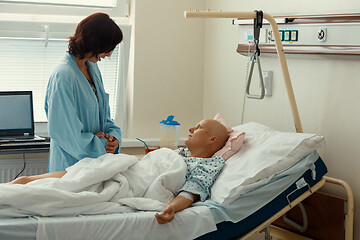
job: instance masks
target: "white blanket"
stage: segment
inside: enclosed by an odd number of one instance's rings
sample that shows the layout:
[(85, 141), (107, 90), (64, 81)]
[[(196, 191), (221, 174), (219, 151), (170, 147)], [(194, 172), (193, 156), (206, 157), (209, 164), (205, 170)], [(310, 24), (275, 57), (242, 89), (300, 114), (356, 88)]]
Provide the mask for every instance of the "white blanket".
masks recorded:
[(139, 210), (161, 211), (183, 185), (185, 181), (186, 166), (181, 156), (169, 149), (164, 148), (147, 154), (140, 162), (135, 156), (120, 154), (106, 154), (96, 159), (86, 158), (66, 170), (69, 172), (61, 178), (51, 178), (34, 181), (25, 185), (0, 185), (0, 216), (27, 216), (31, 215), (46, 216), (75, 216), (81, 214), (99, 214), (133, 212)]
[(36, 236), (36, 240), (102, 240), (106, 239), (133, 240), (189, 240), (194, 239), (206, 233), (216, 230), (216, 226), (211, 212), (209, 208), (204, 206), (191, 207), (177, 213), (173, 221), (166, 224), (158, 224), (154, 216), (154, 212), (138, 212), (122, 214), (92, 215), (88, 216), (68, 217), (43, 217), (39, 218), (38, 226)]

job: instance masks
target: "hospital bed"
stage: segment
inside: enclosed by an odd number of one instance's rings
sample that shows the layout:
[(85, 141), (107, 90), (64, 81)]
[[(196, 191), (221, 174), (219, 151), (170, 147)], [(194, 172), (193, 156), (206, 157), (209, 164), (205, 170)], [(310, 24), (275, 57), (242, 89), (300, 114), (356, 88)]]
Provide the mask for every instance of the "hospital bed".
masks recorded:
[[(241, 194), (229, 204), (221, 204), (211, 199), (196, 203), (191, 207), (176, 214), (174, 221), (164, 225), (158, 225), (154, 217), (154, 212), (146, 212), (142, 211), (129, 213), (94, 215), (84, 215), (65, 217), (50, 217), (0, 218), (0, 239), (127, 239), (225, 239), (231, 239), (235, 237), (242, 239), (247, 239), (264, 228), (269, 229), (272, 222), (323, 186), (326, 181), (336, 182), (337, 181), (325, 176), (327, 169), (324, 163), (316, 151), (312, 151), (298, 161), (273, 175), (266, 182), (257, 185), (252, 189)], [(258, 133), (252, 133), (251, 129), (247, 129), (247, 136), (241, 150), (227, 161), (228, 167), (232, 164), (240, 164), (240, 159), (230, 162), (237, 156), (246, 156), (249, 151), (249, 145)], [(346, 218), (346, 240), (352, 239), (353, 201), (350, 189), (348, 201), (348, 209)], [(276, 134), (263, 134), (258, 136), (263, 142), (265, 136), (270, 136), (268, 141), (272, 142)], [(221, 181), (220, 177), (232, 168), (223, 169), (217, 181)], [(290, 139), (288, 135), (281, 135), (284, 141)], [(258, 152), (262, 150), (255, 147), (250, 147)], [(281, 164), (277, 160), (276, 165)], [(265, 147), (264, 151), (269, 152)]]
[[(268, 183), (263, 186), (240, 197), (231, 204), (224, 206), (210, 200), (195, 205), (194, 209), (204, 206), (210, 209), (215, 221), (217, 224), (217, 230), (200, 236), (199, 239), (230, 239), (233, 237), (245, 234), (249, 231), (277, 213), (284, 207), (289, 206), (285, 196), (294, 190), (294, 186), (293, 181), (302, 178), (312, 187), (314, 192), (323, 182), (322, 176), (327, 172), (325, 165), (316, 153), (312, 153), (295, 165), (285, 171), (278, 174)], [(206, 220), (201, 218), (203, 213), (194, 211), (194, 213), (188, 211), (181, 220), (176, 215), (177, 222), (164, 225), (158, 225), (155, 221), (153, 212), (143, 212), (124, 214), (116, 214), (89, 216), (44, 218), (33, 217), (4, 219), (0, 219), (0, 239), (36, 239), (39, 223), (44, 221), (46, 227), (55, 229), (55, 231), (46, 230), (55, 233), (57, 237), (49, 235), (49, 239), (102, 239), (85, 237), (85, 232), (97, 226), (104, 226), (96, 232), (103, 232), (105, 227), (107, 232), (101, 236), (104, 236), (110, 232), (118, 239), (169, 239), (167, 238), (159, 238), (159, 232), (166, 231), (177, 231), (171, 228), (175, 225), (185, 225), (189, 227), (201, 229), (203, 224), (209, 224)], [(252, 200), (262, 196), (274, 196), (273, 192), (283, 188), (287, 189), (268, 203), (268, 199), (264, 198), (258, 202)], [(236, 223), (231, 222), (242, 218), (247, 215), (246, 210), (255, 208), (251, 203), (264, 206), (254, 213)], [(299, 195), (307, 196), (309, 193), (308, 187), (304, 187), (290, 196), (291, 201)], [(185, 231), (182, 233), (174, 233), (173, 239), (188, 239), (189, 233)], [(312, 171), (308, 169), (315, 162), (316, 179), (312, 179)], [(146, 225), (152, 226), (157, 232), (143, 227)], [(142, 227), (143, 232), (139, 237), (138, 227)], [(66, 233), (61, 233), (63, 228), (60, 226), (65, 226)], [(133, 227), (124, 228), (124, 223)], [(77, 229), (82, 229), (81, 233), (77, 233)], [(145, 224), (138, 224), (137, 221), (141, 221)], [(195, 235), (203, 232), (199, 231), (194, 233)], [(65, 222), (73, 226), (66, 226)], [(129, 236), (127, 233), (134, 232)]]
[[(217, 224), (217, 230), (203, 235), (196, 239), (230, 239), (241, 235), (241, 239), (247, 239), (267, 226), (298, 203), (320, 188), (325, 182), (327, 177), (324, 177), (327, 171), (325, 164), (317, 154), (310, 154), (298, 164), (279, 174), (270, 182), (262, 187), (241, 197), (228, 206), (221, 206), (210, 200), (197, 205), (201, 205), (210, 208), (215, 220)], [(65, 221), (71, 224), (76, 223), (72, 233), (77, 237), (67, 239), (81, 239), (87, 227), (104, 226), (97, 231), (113, 232), (115, 239), (154, 239), (160, 235), (146, 229), (143, 237), (139, 236), (139, 229), (136, 228), (137, 224), (134, 224), (135, 228), (123, 228), (124, 223), (133, 223), (133, 216), (137, 217), (136, 221), (143, 221), (150, 225), (154, 225), (154, 221), (153, 213), (145, 213), (118, 214), (114, 214), (98, 216), (63, 217), (51, 219), (55, 225)], [(26, 218), (0, 219), (0, 239), (36, 239), (36, 233), (39, 219), (35, 217), (30, 217)], [(247, 200), (266, 195), (275, 189), (280, 188), (279, 184), (285, 186), (289, 185), (286, 181), (294, 178), (290, 175), (300, 176), (281, 193), (272, 200), (256, 211), (240, 221), (233, 223), (231, 219), (236, 220), (242, 211), (242, 208), (249, 208), (249, 206), (244, 206), (242, 202), (250, 202)], [(200, 212), (194, 214), (182, 219), (194, 226), (202, 220), (199, 216)], [(297, 190), (296, 182), (303, 177), (309, 185)], [(167, 225), (163, 225), (156, 231), (173, 231), (171, 224)], [(309, 168), (313, 161), (315, 165), (316, 179), (311, 178), (312, 172)], [(180, 237), (174, 236), (174, 239), (188, 239), (185, 231)], [(133, 238), (129, 238), (128, 234), (122, 234), (123, 231), (138, 232), (132, 234)], [(61, 239), (65, 234), (58, 233), (57, 237), (52, 239)], [(345, 233), (347, 236), (353, 233), (351, 231)], [(79, 225), (79, 220), (85, 224)], [(176, 224), (185, 224), (180, 221)], [(82, 229), (80, 233), (75, 230)], [(352, 239), (349, 236), (345, 239)], [(348, 215), (352, 212), (348, 210)], [(352, 217), (346, 216), (347, 219)]]

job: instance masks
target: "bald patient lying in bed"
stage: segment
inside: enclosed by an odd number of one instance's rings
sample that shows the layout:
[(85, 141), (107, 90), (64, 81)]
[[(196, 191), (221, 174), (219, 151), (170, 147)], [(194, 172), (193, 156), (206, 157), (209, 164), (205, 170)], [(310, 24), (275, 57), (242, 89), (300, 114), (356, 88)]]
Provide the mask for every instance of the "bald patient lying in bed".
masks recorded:
[[(187, 149), (180, 148), (175, 151), (182, 156), (187, 167), (186, 172), (186, 180), (178, 195), (170, 201), (161, 213), (156, 213), (155, 216), (158, 223), (162, 224), (170, 222), (174, 219), (175, 213), (189, 207), (194, 202), (199, 200), (203, 201), (208, 197), (210, 189), (214, 181), (215, 176), (220, 172), (226, 161), (221, 157), (213, 155), (224, 146), (228, 138), (228, 131), (225, 126), (218, 121), (213, 119), (204, 119), (194, 127), (189, 129), (189, 134), (185, 142)], [(19, 177), (13, 181), (5, 184), (26, 184), (35, 180), (47, 178), (62, 178), (68, 171), (62, 171), (60, 172), (55, 172), (39, 175)]]

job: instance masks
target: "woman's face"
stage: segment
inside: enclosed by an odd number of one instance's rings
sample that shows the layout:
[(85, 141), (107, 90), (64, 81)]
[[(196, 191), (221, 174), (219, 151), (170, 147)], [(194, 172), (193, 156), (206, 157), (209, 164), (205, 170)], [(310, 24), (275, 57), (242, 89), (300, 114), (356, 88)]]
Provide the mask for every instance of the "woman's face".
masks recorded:
[(100, 53), (97, 57), (92, 54), (93, 53), (88, 54), (87, 58), (90, 62), (97, 63), (99, 60), (100, 62), (102, 58), (103, 59), (106, 57), (110, 57), (112, 53), (113, 52), (108, 52), (106, 53)]

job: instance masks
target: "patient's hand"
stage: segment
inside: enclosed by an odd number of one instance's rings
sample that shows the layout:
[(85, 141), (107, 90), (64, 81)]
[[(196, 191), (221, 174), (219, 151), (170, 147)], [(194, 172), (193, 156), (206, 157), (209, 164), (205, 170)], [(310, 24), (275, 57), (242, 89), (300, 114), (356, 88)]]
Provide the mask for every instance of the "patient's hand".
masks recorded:
[[(155, 216), (159, 224), (164, 224), (170, 222), (174, 219), (175, 213), (182, 210), (187, 208), (190, 207), (193, 202), (193, 201), (183, 196), (179, 195), (170, 201), (170, 202), (161, 214), (156, 213)], [(192, 194), (195, 201), (199, 200), (199, 195), (194, 194), (190, 193)]]
[(158, 223), (160, 224), (164, 224), (170, 222), (174, 219), (175, 213), (175, 208), (174, 206), (168, 205), (163, 211), (161, 214), (157, 213), (156, 212), (155, 217)]

